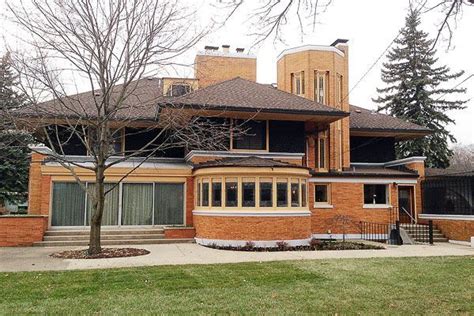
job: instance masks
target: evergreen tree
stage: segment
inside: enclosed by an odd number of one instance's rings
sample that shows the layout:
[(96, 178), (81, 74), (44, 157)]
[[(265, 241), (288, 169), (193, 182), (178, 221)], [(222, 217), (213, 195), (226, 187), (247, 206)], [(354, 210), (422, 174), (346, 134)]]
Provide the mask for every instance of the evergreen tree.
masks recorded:
[(450, 83), (455, 79), (463, 75), (464, 71), (452, 73), (448, 66), (437, 66), (436, 50), (433, 49), (433, 40), (428, 38), (428, 34), (420, 30), (420, 17), (418, 11), (411, 9), (406, 19), (406, 23), (399, 36), (394, 42), (397, 45), (388, 52), (388, 62), (383, 64), (382, 75), (382, 81), (387, 84), (385, 88), (376, 90), (381, 95), (373, 101), (381, 104), (379, 111), (384, 110), (396, 117), (429, 128), (433, 133), (423, 138), (401, 142), (397, 144), (396, 150), (398, 158), (403, 158), (409, 156), (427, 156), (426, 165), (430, 167), (445, 168), (449, 166), (449, 159), (452, 153), (448, 146), (448, 140), (454, 143), (456, 140), (446, 128), (447, 124), (455, 122), (448, 116), (447, 111), (463, 109), (466, 101), (458, 100), (452, 101), (445, 98), (454, 93), (465, 93), (466, 89), (458, 88), (443, 88), (442, 84)]
[(10, 57), (7, 53), (0, 61), (0, 165), (0, 207), (7, 200), (13, 202), (22, 202), (26, 197), (28, 185), (29, 151), (27, 146), (31, 141), (31, 137), (27, 132), (23, 131), (17, 130), (14, 123), (11, 119), (11, 111), (25, 105), (26, 98), (16, 88), (18, 84), (17, 79), (11, 67)]

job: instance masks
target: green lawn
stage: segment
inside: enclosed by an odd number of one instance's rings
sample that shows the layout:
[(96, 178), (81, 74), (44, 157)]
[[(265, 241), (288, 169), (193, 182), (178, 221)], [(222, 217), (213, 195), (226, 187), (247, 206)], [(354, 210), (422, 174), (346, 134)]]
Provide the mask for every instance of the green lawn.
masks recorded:
[(351, 259), (208, 265), (168, 266), (124, 269), (57, 272), (0, 273), (0, 314), (49, 313), (165, 313), (186, 314), (190, 313), (209, 314), (223, 313), (232, 314), (291, 314), (298, 313), (351, 314), (355, 313), (370, 314), (453, 314), (474, 314), (474, 257), (444, 258), (370, 259)]

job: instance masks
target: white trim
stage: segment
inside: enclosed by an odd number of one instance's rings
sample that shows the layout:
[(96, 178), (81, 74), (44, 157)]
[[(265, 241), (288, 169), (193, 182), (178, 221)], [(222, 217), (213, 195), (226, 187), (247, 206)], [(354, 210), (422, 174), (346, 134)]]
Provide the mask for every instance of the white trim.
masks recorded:
[(314, 208), (323, 209), (333, 209), (334, 207), (334, 206), (330, 204), (320, 203), (322, 204), (314, 203)]
[(447, 241), (450, 243), (460, 245), (467, 246), (471, 246), (471, 243), (469, 241), (453, 240), (452, 241), (451, 239)]
[(261, 158), (286, 159), (300, 159), (304, 157), (304, 153), (278, 153), (270, 152), (240, 151), (236, 152), (224, 151), (210, 151), (192, 150), (185, 156), (185, 160), (188, 161), (194, 157), (210, 156), (227, 158), (231, 157), (240, 158), (244, 157), (255, 156)]
[(452, 220), (470, 221), (474, 221), (474, 215), (459, 215), (439, 214), (420, 214), (419, 213), (418, 218), (423, 219)]
[(394, 183), (399, 184), (417, 184), (417, 179), (383, 178), (367, 178), (345, 177), (312, 177), (314, 178), (309, 178), (309, 182), (318, 183), (353, 183), (376, 184), (390, 184)]
[(222, 247), (228, 246), (235, 247), (242, 247), (246, 245), (249, 241), (253, 243), (255, 247), (260, 248), (276, 247), (278, 242), (284, 242), (291, 246), (305, 246), (309, 245), (310, 238), (304, 239), (282, 240), (272, 240), (256, 241), (248, 240), (250, 241), (244, 240), (231, 240), (215, 239), (197, 238), (196, 236), (195, 240), (197, 244), (206, 246), (210, 246), (214, 245)]
[(363, 207), (365, 209), (387, 209), (392, 208), (392, 205), (386, 204), (364, 204)]
[(343, 57), (345, 56), (344, 52), (337, 48), (333, 46), (319, 45), (304, 45), (296, 47), (290, 48), (284, 50), (277, 56), (277, 60), (278, 60), (284, 56), (290, 54), (306, 51), (327, 51), (336, 53), (341, 56)]
[(234, 211), (214, 210), (193, 210), (193, 215), (198, 216), (207, 216), (230, 217), (304, 217), (311, 216), (311, 212), (306, 210), (302, 211), (271, 211), (273, 210), (265, 211), (252, 211), (238, 210)]
[(404, 165), (409, 163), (418, 162), (424, 162), (427, 158), (423, 156), (416, 156), (414, 157), (410, 157), (391, 161), (379, 163), (356, 162), (351, 162), (350, 164), (354, 166), (373, 166), (388, 167), (400, 165)]
[[(317, 239), (343, 239), (343, 234), (312, 234), (312, 238)], [(348, 239), (357, 240), (361, 240), (361, 234), (345, 234), (345, 238)], [(386, 239), (388, 238), (388, 234), (374, 234), (374, 236), (381, 237), (380, 239)]]
[(223, 57), (239, 58), (250, 59), (254, 59), (258, 58), (255, 55), (251, 54), (233, 52), (229, 52), (227, 53), (217, 50), (210, 50), (206, 51), (198, 51), (196, 55), (197, 56), (204, 56)]

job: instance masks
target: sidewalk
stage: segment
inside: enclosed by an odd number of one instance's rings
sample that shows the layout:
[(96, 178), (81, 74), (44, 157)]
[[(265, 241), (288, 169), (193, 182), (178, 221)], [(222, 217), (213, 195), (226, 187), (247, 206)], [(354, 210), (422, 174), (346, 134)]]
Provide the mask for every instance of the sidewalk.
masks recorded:
[(23, 248), (0, 248), (0, 272), (38, 271), (49, 270), (101, 269), (108, 268), (166, 265), (227, 263), (293, 260), (335, 259), (348, 258), (404, 257), (451, 256), (474, 256), (474, 248), (462, 245), (447, 243), (440, 243), (432, 246), (428, 245), (417, 245), (389, 246), (384, 250), (354, 250), (274, 252), (247, 252), (220, 250), (212, 249), (193, 244), (136, 245), (135, 248), (144, 248), (150, 251), (150, 255), (126, 258), (77, 260), (50, 258), (50, 254), (57, 251), (76, 249), (81, 249), (85, 247), (71, 247), (37, 248), (33, 247)]

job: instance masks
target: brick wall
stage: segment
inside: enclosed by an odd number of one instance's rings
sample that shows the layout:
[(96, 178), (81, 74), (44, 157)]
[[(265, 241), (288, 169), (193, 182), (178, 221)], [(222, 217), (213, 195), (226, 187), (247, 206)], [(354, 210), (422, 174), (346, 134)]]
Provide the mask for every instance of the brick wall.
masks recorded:
[(194, 207), (194, 194), (195, 190), (194, 185), (194, 177), (187, 177), (186, 180), (186, 190), (185, 194), (186, 202), (186, 225), (189, 226), (193, 226), (193, 216), (192, 212)]
[(35, 242), (43, 240), (43, 236), (48, 226), (48, 217), (44, 216), (0, 216), (0, 246), (30, 246)]
[(165, 238), (169, 239), (184, 238), (194, 238), (195, 236), (195, 229), (192, 227), (168, 227), (170, 228), (165, 228), (164, 232), (165, 234)]
[(263, 240), (283, 240), (306, 239), (311, 236), (310, 225), (311, 220), (309, 216), (301, 217), (249, 217), (205, 216), (194, 216), (194, 225), (196, 229), (196, 237), (210, 239), (256, 241)]
[[(334, 208), (320, 208), (314, 207), (314, 183), (309, 186), (309, 205), (312, 213), (311, 220), (311, 231), (315, 234), (326, 234), (328, 233), (339, 234), (343, 232), (342, 216), (351, 222), (346, 225), (346, 233), (360, 233), (359, 222), (364, 221), (376, 223), (389, 223), (391, 210), (386, 208), (363, 208), (363, 183), (332, 183), (330, 186), (331, 204)], [(397, 189), (394, 185), (389, 185), (390, 199), (391, 206), (397, 206), (398, 202), (397, 195)]]
[(466, 241), (470, 241), (471, 237), (474, 237), (474, 220), (438, 220), (434, 219), (433, 222), (434, 226), (441, 230), (441, 231), (448, 239), (453, 240)]
[(196, 55), (195, 62), (195, 78), (199, 79), (199, 87), (203, 88), (220, 82), (238, 77), (253, 81), (256, 81), (256, 58), (247, 58), (229, 57), (205, 55)]

